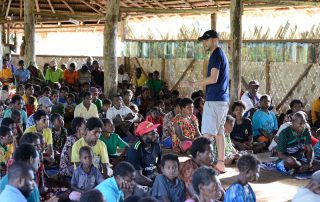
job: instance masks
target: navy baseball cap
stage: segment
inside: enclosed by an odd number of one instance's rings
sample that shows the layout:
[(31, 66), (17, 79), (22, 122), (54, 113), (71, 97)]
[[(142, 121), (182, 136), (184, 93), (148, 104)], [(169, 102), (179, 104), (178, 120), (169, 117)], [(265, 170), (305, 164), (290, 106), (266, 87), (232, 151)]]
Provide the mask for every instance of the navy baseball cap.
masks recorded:
[(208, 40), (206, 39), (213, 38), (219, 38), (218, 33), (214, 30), (210, 30), (206, 31), (203, 35), (204, 36), (199, 37), (198, 40), (199, 41)]

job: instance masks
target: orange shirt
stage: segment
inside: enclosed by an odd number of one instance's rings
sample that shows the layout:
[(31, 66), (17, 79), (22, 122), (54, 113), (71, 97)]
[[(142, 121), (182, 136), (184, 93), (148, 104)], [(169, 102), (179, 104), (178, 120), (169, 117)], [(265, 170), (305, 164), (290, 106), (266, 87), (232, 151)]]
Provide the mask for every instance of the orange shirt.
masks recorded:
[(64, 78), (66, 83), (70, 85), (73, 85), (77, 83), (79, 78), (78, 72), (76, 71), (70, 72), (69, 70), (65, 70), (64, 73)]
[(7, 68), (5, 69), (0, 70), (0, 78), (5, 80), (8, 79), (12, 79), (13, 78), (12, 74), (11, 69)]

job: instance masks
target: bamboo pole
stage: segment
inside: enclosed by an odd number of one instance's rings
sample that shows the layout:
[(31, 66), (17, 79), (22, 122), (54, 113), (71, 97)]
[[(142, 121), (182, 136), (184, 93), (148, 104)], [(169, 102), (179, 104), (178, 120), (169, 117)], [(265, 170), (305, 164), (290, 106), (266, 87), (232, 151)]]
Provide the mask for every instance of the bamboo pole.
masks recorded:
[(194, 68), (195, 59), (193, 59), (189, 65), (185, 70), (179, 79), (172, 88), (171, 91), (174, 90), (176, 90), (178, 87), (180, 83), (184, 78), (188, 72), (193, 66)]
[(6, 13), (6, 17), (10, 16), (9, 15), (9, 13), (11, 5), (12, 0), (9, 0), (7, 9)]
[(51, 2), (51, 0), (47, 0), (52, 12), (52, 13), (56, 13), (53, 6)]
[(165, 74), (166, 70), (166, 65), (165, 60), (163, 57), (161, 60), (161, 80), (165, 82), (166, 80)]
[(116, 35), (119, 16), (120, 0), (112, 0), (107, 2), (106, 9), (105, 23), (104, 32), (104, 46), (103, 50), (104, 68), (104, 91), (105, 95), (109, 96), (112, 94), (117, 92), (118, 76), (117, 66), (116, 47)]
[(74, 11), (72, 7), (64, 0), (61, 0), (69, 10), (73, 13), (74, 13)]
[(101, 12), (97, 9), (91, 5), (90, 4), (90, 3), (85, 2), (87, 1), (81, 0), (79, 1), (81, 2), (96, 12), (96, 13), (101, 14), (103, 13)]
[(231, 44), (232, 49), (232, 62), (233, 78), (231, 95), (231, 99), (234, 100), (238, 100), (240, 99), (241, 87), (241, 82), (242, 70), (241, 63), (242, 49), (241, 51), (242, 43), (242, 17), (243, 7), (242, 0), (231, 0), (230, 14), (231, 34), (230, 36), (232, 40), (231, 39), (232, 45)]
[(212, 13), (211, 16), (211, 29), (216, 30), (217, 30), (217, 13)]
[(40, 12), (40, 9), (38, 0), (35, 0), (35, 3), (37, 12)]
[(313, 64), (310, 64), (300, 76), (291, 88), (284, 97), (276, 108), (276, 110), (279, 110), (291, 95), (299, 84), (302, 82), (305, 77), (306, 77), (313, 66)]
[(35, 16), (33, 12), (33, 10), (35, 6), (35, 2), (30, 0), (25, 0), (24, 3), (24, 27), (25, 45), (26, 43), (25, 52), (25, 64), (29, 66), (30, 62), (34, 62), (36, 61), (35, 54)]
[(147, 73), (143, 67), (140, 63), (137, 57), (134, 58), (136, 62), (138, 65), (138, 67), (140, 67), (142, 71), (142, 73), (146, 76), (144, 77), (148, 78), (148, 74)]
[(266, 94), (270, 95), (271, 93), (271, 70), (270, 61), (268, 60), (267, 59), (265, 68), (266, 84)]
[(20, 0), (20, 14), (19, 12), (20, 16), (20, 19), (24, 18), (23, 17), (23, 0)]
[[(0, 24), (0, 47), (3, 47), (4, 44), (2, 44), (3, 42), (2, 37), (5, 37), (1, 35), (3, 34), (3, 25)], [(2, 69), (2, 59), (3, 55), (2, 48), (0, 50), (0, 66)]]

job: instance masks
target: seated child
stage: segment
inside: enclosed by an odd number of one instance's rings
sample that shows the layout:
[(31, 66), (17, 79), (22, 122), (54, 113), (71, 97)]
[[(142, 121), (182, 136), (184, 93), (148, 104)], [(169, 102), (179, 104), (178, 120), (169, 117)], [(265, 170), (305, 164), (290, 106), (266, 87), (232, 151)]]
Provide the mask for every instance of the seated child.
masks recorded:
[[(203, 122), (202, 121), (202, 118), (204, 103), (205, 102), (203, 98), (201, 97), (197, 97), (196, 99), (195, 97), (194, 104), (195, 111), (194, 109), (194, 114), (197, 118), (199, 123)], [(199, 124), (199, 129), (201, 132), (201, 124)]]
[(253, 182), (257, 180), (259, 175), (259, 166), (260, 162), (259, 161), (255, 156), (250, 154), (246, 154), (241, 157), (240, 158), (237, 163), (237, 165), (239, 172), (240, 172), (236, 182), (233, 183), (227, 190), (224, 196), (224, 202), (231, 202), (248, 201), (252, 202), (256, 201), (256, 197), (255, 194), (250, 185), (249, 182)]
[(64, 117), (66, 127), (65, 125), (65, 127), (69, 129), (71, 128), (71, 123), (74, 118), (75, 118), (74, 116), (75, 106), (76, 108), (75, 95), (73, 93), (69, 93), (67, 96), (66, 102), (63, 104), (65, 109), (65, 113)]
[[(111, 162), (113, 157), (115, 161), (117, 158), (117, 161), (122, 160), (124, 160), (123, 156), (124, 157), (129, 146), (124, 140), (122, 140), (120, 136), (114, 132), (115, 130), (115, 128), (112, 121), (110, 119), (106, 118), (105, 117), (102, 121), (104, 125), (102, 132), (99, 139), (104, 142), (107, 148), (108, 154)], [(117, 149), (123, 149), (123, 150), (120, 155), (120, 157), (118, 157)]]
[(160, 201), (169, 202), (167, 201), (182, 202), (185, 200), (185, 191), (184, 182), (179, 179), (178, 180), (179, 170), (179, 160), (177, 155), (171, 154), (167, 154), (162, 157), (161, 164), (161, 169), (163, 174), (158, 175), (155, 179), (155, 181), (152, 188), (152, 196), (156, 198)]
[(50, 118), (52, 125), (52, 131), (53, 147), (54, 151), (58, 154), (59, 158), (57, 159), (60, 159), (60, 155), (61, 153), (67, 138), (68, 134), (66, 128), (64, 128), (64, 121), (63, 117), (59, 114), (57, 113), (53, 113)]
[(232, 142), (235, 146), (236, 149), (240, 151), (247, 150), (252, 150), (252, 140), (253, 142), (252, 133), (252, 124), (250, 119), (246, 118), (243, 117), (244, 112), (245, 110), (245, 106), (243, 102), (241, 101), (235, 101), (232, 106), (231, 109), (235, 118), (235, 124), (231, 133), (230, 134)]
[(252, 119), (253, 131), (253, 138), (255, 142), (262, 142), (265, 144), (265, 148), (270, 144), (275, 134), (278, 129), (278, 125), (276, 116), (274, 112), (269, 110), (271, 99), (269, 95), (262, 95), (260, 99), (260, 106), (261, 108), (257, 110), (254, 114)]
[(102, 107), (100, 111), (99, 112), (99, 117), (102, 118), (106, 118), (106, 116), (108, 109), (110, 109), (112, 105), (112, 101), (109, 99), (105, 99), (104, 101), (103, 99)]
[(28, 99), (28, 101), (25, 105), (26, 110), (27, 114), (28, 117), (35, 113), (36, 109), (35, 106), (34, 102), (35, 104), (35, 97), (33, 96), (29, 96)]
[(162, 137), (162, 133), (163, 119), (164, 115), (161, 112), (160, 108), (158, 107), (153, 107), (150, 111), (149, 115), (146, 117), (146, 121), (150, 122), (154, 124), (160, 124), (157, 129), (158, 134), (159, 132), (160, 137)]
[(131, 109), (134, 114), (138, 117), (137, 120), (138, 118), (136, 125), (139, 125), (137, 124), (141, 122), (145, 119), (144, 118), (139, 112), (139, 109), (137, 105), (135, 104), (131, 104), (129, 108)]
[(224, 193), (224, 191), (219, 179), (218, 179), (216, 171), (213, 168), (205, 166), (203, 166), (195, 170), (192, 176), (192, 185), (195, 191), (196, 195), (186, 201), (187, 202), (197, 202), (195, 201), (204, 202), (218, 202), (223, 197)]
[[(239, 153), (234, 147), (231, 140), (230, 135), (231, 132), (234, 126), (235, 120), (231, 115), (229, 115), (226, 117), (226, 121), (224, 126), (225, 132), (225, 165), (231, 165), (234, 161), (239, 159), (240, 155)], [(216, 144), (214, 144), (215, 151), (216, 157), (217, 155), (217, 149)]]
[(84, 192), (94, 188), (104, 180), (103, 176), (102, 175), (98, 169), (93, 165), (93, 153), (92, 149), (88, 146), (85, 146), (80, 148), (79, 153), (81, 163), (74, 172), (71, 181), (71, 189), (77, 192), (84, 193)]
[(10, 128), (5, 126), (1, 126), (0, 129), (0, 177), (4, 176), (6, 173), (6, 168), (7, 162), (9, 159), (9, 155), (7, 155), (8, 151), (7, 146), (13, 143), (13, 137), (12, 132)]
[(316, 132), (316, 136), (319, 141), (318, 142), (314, 147), (314, 156), (316, 160), (320, 160), (320, 130), (319, 128)]

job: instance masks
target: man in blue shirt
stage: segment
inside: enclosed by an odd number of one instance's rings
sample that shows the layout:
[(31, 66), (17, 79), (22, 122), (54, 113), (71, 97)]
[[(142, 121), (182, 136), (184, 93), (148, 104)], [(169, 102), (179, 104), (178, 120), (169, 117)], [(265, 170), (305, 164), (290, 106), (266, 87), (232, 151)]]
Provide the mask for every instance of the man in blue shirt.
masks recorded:
[(135, 168), (129, 163), (125, 161), (121, 162), (115, 167), (114, 172), (114, 177), (109, 178), (105, 180), (101, 183), (95, 188), (101, 192), (103, 196), (105, 201), (119, 202), (125, 201), (123, 200), (131, 195), (132, 195), (134, 186), (135, 184), (133, 180), (134, 178)]
[[(40, 163), (39, 154), (33, 145), (29, 144), (21, 144), (16, 150), (14, 156), (15, 163), (16, 162), (22, 162), (32, 169), (32, 173), (37, 171), (39, 167)], [(4, 193), (8, 186), (9, 185), (8, 191), (12, 191), (13, 190), (10, 183), (10, 172), (14, 170), (15, 170), (13, 166), (10, 166), (8, 175), (6, 175), (1, 179), (0, 186), (0, 192)], [(31, 202), (40, 202), (40, 195), (36, 182), (33, 182), (33, 188), (28, 195), (26, 200), (24, 201)], [(0, 201), (2, 201), (2, 193), (0, 196)], [(27, 188), (25, 187), (23, 188), (19, 188), (17, 189), (22, 189)], [(13, 201), (17, 201), (19, 200), (15, 200)], [(30, 178), (33, 179), (34, 177)]]
[(218, 153), (218, 161), (216, 167), (220, 172), (225, 172), (224, 157), (224, 126), (228, 109), (229, 97), (229, 63), (227, 57), (223, 51), (218, 45), (218, 33), (214, 30), (207, 30), (198, 40), (203, 42), (203, 45), (206, 50), (211, 52), (211, 54), (208, 65), (207, 76), (205, 79), (198, 81), (184, 81), (180, 84), (184, 87), (198, 88), (201, 87), (206, 86), (206, 100), (203, 111), (202, 122), (201, 127), (201, 131), (203, 135), (212, 139), (214, 138), (217, 145)]
[(17, 85), (21, 83), (26, 83), (30, 78), (30, 74), (29, 70), (24, 67), (25, 65), (23, 60), (20, 60), (18, 64), (19, 66), (19, 68), (14, 72), (15, 80), (16, 78), (16, 83)]
[(34, 179), (34, 173), (31, 167), (26, 163), (21, 161), (17, 161), (9, 168), (8, 177), (8, 183), (5, 188), (0, 195), (0, 201), (3, 202), (13, 201), (18, 202), (27, 202), (26, 198), (29, 197), (29, 196), (34, 189), (35, 184)]

